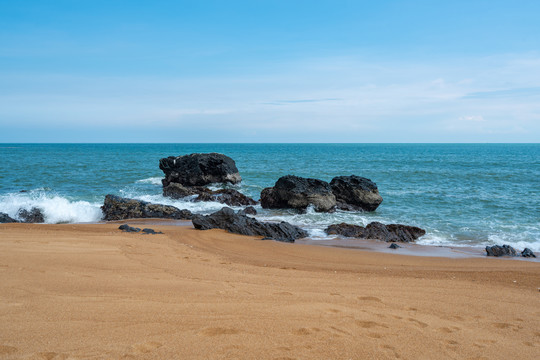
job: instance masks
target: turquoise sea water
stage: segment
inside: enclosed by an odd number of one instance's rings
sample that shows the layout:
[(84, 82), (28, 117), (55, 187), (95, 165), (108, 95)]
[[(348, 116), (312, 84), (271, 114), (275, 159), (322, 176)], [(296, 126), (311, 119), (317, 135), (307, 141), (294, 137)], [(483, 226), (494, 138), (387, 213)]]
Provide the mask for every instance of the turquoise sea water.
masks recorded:
[(374, 213), (337, 212), (332, 214), (313, 213), (297, 214), (287, 211), (260, 211), (259, 219), (268, 220), (285, 220), (307, 229), (314, 238), (324, 238), (323, 228), (332, 223), (343, 222), (362, 224), (377, 220), (386, 223), (401, 223), (419, 226), (428, 231), (419, 243), (431, 244), (476, 245), (508, 243), (520, 248), (527, 246), (540, 252), (540, 144), (0, 144), (0, 210), (14, 217), (20, 208), (40, 207), (49, 223), (98, 221), (101, 216), (99, 207), (107, 193), (173, 205), (199, 212), (208, 213), (221, 208), (221, 204), (169, 200), (161, 196), (161, 179), (164, 175), (157, 166), (161, 157), (199, 152), (218, 152), (233, 157), (244, 180), (237, 189), (257, 199), (262, 189), (273, 184), (280, 176), (291, 174), (330, 181), (334, 176), (355, 174), (376, 181), (384, 201)]

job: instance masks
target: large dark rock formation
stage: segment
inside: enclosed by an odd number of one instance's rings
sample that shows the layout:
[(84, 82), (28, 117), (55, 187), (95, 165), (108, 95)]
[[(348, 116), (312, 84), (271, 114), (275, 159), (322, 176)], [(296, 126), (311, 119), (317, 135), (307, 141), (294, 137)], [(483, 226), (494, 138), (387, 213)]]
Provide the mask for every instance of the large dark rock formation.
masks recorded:
[(333, 210), (336, 204), (336, 198), (332, 192), (330, 185), (326, 182), (318, 179), (304, 178), (292, 175), (288, 175), (280, 178), (273, 187), (264, 189), (261, 193), (261, 204), (263, 208), (291, 208), (305, 211), (308, 206), (312, 205), (316, 211), (325, 212)]
[(213, 183), (230, 183), (235, 184), (241, 182), (241, 177), (233, 159), (222, 154), (214, 153), (206, 154), (193, 154), (175, 157), (171, 156), (166, 158), (162, 158), (159, 162), (160, 169), (165, 173), (165, 177), (162, 181), (164, 188), (172, 183), (178, 183), (185, 186), (204, 186)]
[(45, 221), (44, 216), (41, 210), (35, 207), (34, 207), (29, 210), (29, 211), (25, 209), (20, 209), (17, 214), (17, 216), (20, 220), (21, 222), (28, 223), (44, 223)]
[(336, 198), (338, 208), (345, 210), (351, 210), (374, 211), (380, 205), (383, 200), (378, 191), (377, 185), (369, 179), (353, 175), (350, 176), (339, 176), (332, 179), (330, 183), (332, 191)]
[(231, 208), (224, 208), (208, 216), (200, 215), (193, 215), (192, 223), (196, 229), (205, 230), (217, 228), (225, 230), (234, 233), (243, 235), (256, 236), (287, 242), (293, 242), (297, 239), (309, 236), (304, 230), (285, 222), (277, 223), (265, 223), (257, 221), (253, 218), (235, 213)]
[(493, 256), (497, 257), (504, 256), (517, 256), (517, 254), (516, 250), (512, 247), (508, 245), (504, 245), (500, 246), (499, 245), (496, 245), (492, 246), (486, 246), (485, 251), (486, 249), (487, 256)]
[(364, 227), (345, 223), (330, 225), (325, 231), (328, 235), (332, 234), (350, 237), (381, 240), (387, 242), (413, 242), (426, 233), (423, 229), (416, 227), (398, 224), (391, 224), (387, 225), (377, 222), (373, 222)]
[(115, 220), (121, 220), (135, 218), (156, 218), (179, 219), (183, 219), (188, 220), (192, 218), (192, 213), (188, 210), (181, 210), (172, 206), (159, 204), (155, 204), (139, 200), (124, 198), (110, 194), (105, 197), (104, 205), (101, 208), (104, 215), (103, 219), (108, 221)]
[(19, 221), (10, 217), (8, 214), (0, 212), (0, 223), (18, 223)]

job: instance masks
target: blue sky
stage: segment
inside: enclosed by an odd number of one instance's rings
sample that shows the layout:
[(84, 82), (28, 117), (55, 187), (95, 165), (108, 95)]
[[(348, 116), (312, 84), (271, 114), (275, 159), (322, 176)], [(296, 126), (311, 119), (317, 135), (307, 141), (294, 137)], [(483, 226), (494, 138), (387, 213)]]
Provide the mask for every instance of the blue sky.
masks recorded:
[(540, 2), (536, 1), (158, 1), (0, 1), (0, 142), (538, 142), (540, 135)]

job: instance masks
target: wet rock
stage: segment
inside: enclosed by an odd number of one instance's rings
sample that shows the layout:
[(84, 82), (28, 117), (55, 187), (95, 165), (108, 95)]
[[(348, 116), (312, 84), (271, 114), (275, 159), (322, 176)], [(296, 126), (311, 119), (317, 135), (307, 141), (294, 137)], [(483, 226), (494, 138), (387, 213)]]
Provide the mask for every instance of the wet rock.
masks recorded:
[(142, 228), (142, 233), (145, 234), (149, 234), (154, 235), (159, 234), (163, 234), (163, 232), (157, 232), (154, 230), (150, 228), (144, 228), (143, 230)]
[(207, 188), (197, 187), (186, 187), (178, 183), (171, 183), (163, 187), (163, 196), (172, 198), (173, 199), (179, 199), (194, 195), (198, 195)]
[(493, 256), (497, 257), (504, 256), (517, 256), (517, 252), (514, 248), (506, 244), (501, 246), (497, 245), (491, 246), (486, 246), (485, 251), (486, 249), (487, 256)]
[(521, 252), (521, 256), (524, 257), (531, 257), (536, 258), (536, 256), (532, 250), (528, 248), (526, 248)]
[(29, 210), (24, 209), (20, 209), (17, 214), (17, 217), (22, 221), (20, 222), (29, 223), (43, 223), (45, 222), (43, 213), (42, 213), (40, 209), (34, 207)]
[(261, 236), (264, 238), (287, 242), (293, 242), (297, 239), (309, 236), (307, 232), (297, 227), (285, 222), (277, 223), (263, 223), (245, 215), (236, 214), (231, 208), (224, 208), (208, 216), (200, 215), (193, 215), (192, 221), (195, 228), (201, 230), (215, 229), (213, 228), (223, 229), (229, 232), (243, 235), (256, 236)]
[(362, 226), (344, 223), (338, 224), (333, 224), (328, 227), (325, 231), (328, 235), (339, 235), (347, 237), (351, 237), (362, 238), (364, 233), (365, 228)]
[(165, 173), (165, 177), (162, 181), (164, 188), (173, 183), (178, 183), (184, 186), (204, 186), (213, 183), (230, 183), (235, 184), (241, 182), (241, 177), (233, 159), (223, 154), (213, 153), (201, 154), (197, 153), (177, 157), (171, 156), (166, 158), (162, 158), (159, 162), (160, 169)]
[(139, 200), (124, 198), (110, 194), (105, 197), (104, 205), (101, 208), (104, 215), (103, 219), (107, 221), (116, 220), (121, 220), (133, 218), (156, 218), (179, 219), (190, 220), (193, 214), (188, 210), (182, 210), (172, 206), (159, 204), (155, 204)]
[(234, 189), (220, 189), (214, 191), (204, 187), (184, 187), (182, 184), (172, 183), (163, 188), (163, 195), (174, 199), (178, 199), (196, 195), (192, 200), (193, 202), (208, 201), (213, 201), (232, 206), (239, 206), (256, 205), (258, 202)]
[(0, 223), (18, 223), (19, 221), (10, 217), (8, 214), (0, 212)]
[(119, 226), (119, 229), (125, 232), (139, 232), (142, 230), (139, 228), (132, 227), (127, 224), (122, 224), (124, 225)]
[(194, 201), (215, 201), (232, 206), (241, 206), (256, 205), (258, 202), (234, 189), (222, 189), (214, 191), (207, 189), (207, 191), (201, 193)]
[(252, 206), (249, 206), (243, 209), (238, 211), (237, 214), (242, 215), (255, 215), (257, 214), (257, 210)]
[(425, 230), (417, 227), (410, 226), (399, 224), (391, 224), (387, 225), (377, 222), (372, 222), (365, 227), (344, 223), (331, 225), (324, 231), (328, 234), (335, 234), (347, 237), (355, 237), (360, 238), (381, 240), (387, 242), (413, 242), (417, 239), (425, 234)]
[(342, 210), (352, 210), (375, 211), (382, 202), (383, 200), (379, 193), (377, 186), (374, 182), (369, 179), (354, 175), (349, 176), (339, 176), (332, 179), (330, 183), (332, 191), (336, 198), (338, 208)]
[(397, 249), (402, 247), (398, 245), (399, 244), (393, 243), (388, 247), (391, 249)]
[(288, 175), (278, 179), (273, 188), (265, 188), (261, 193), (261, 204), (263, 208), (290, 208), (305, 211), (311, 204), (317, 212), (325, 212), (332, 211), (336, 204), (336, 198), (332, 192), (330, 185), (326, 182), (318, 179), (304, 178), (292, 175)]

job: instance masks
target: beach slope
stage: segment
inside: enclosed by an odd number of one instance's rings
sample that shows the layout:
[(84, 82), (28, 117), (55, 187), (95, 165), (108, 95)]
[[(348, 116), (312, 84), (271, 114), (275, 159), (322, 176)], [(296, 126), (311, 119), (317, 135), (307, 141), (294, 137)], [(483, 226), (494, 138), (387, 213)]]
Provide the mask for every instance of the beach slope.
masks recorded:
[(540, 357), (540, 262), (483, 258), (458, 259), (406, 256), (309, 245), (288, 244), (229, 234), (219, 230), (198, 231), (188, 226), (152, 225), (164, 235), (146, 235), (119, 232), (117, 224), (60, 225), (2, 224), (0, 230), (0, 358), (11, 359), (106, 359), (398, 359), (536, 359)]

